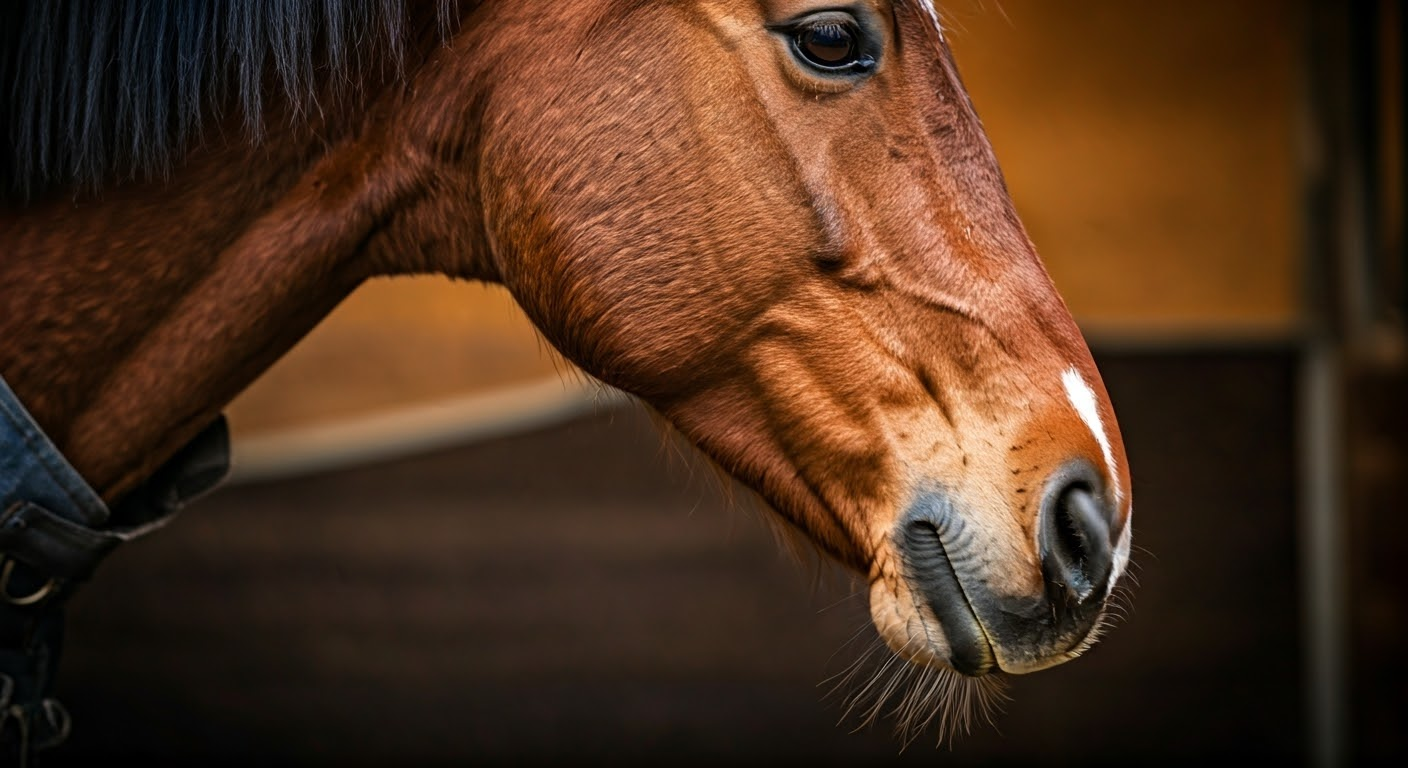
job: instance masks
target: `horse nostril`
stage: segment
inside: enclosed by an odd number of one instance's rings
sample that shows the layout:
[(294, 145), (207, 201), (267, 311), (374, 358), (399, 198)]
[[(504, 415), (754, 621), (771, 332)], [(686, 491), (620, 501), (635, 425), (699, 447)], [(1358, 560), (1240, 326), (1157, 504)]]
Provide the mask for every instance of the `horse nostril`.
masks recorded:
[(927, 604), (941, 628), (948, 645), (948, 664), (961, 675), (974, 676), (985, 674), (994, 668), (995, 662), (990, 644), (979, 622), (974, 603), (981, 603), (985, 597), (980, 585), (973, 585), (975, 592), (970, 599), (958, 574), (964, 563), (973, 557), (959, 542), (967, 540), (962, 519), (952, 514), (951, 501), (943, 493), (927, 493), (919, 496), (906, 513), (896, 534), (895, 546), (903, 561), (906, 577), (916, 597)]
[(1113, 511), (1094, 492), (1092, 483), (1082, 477), (1074, 477), (1063, 483), (1055, 484), (1042, 508), (1041, 547), (1042, 566), (1049, 594), (1057, 604), (1080, 605), (1104, 597), (1113, 565), (1113, 554), (1110, 536)]

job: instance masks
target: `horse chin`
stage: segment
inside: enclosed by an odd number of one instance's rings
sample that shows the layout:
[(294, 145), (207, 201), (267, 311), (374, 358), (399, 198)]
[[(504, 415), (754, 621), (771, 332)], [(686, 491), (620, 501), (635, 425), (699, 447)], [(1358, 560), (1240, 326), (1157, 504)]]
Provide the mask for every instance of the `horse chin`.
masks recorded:
[(907, 585), (886, 583), (885, 579), (878, 579), (871, 584), (870, 595), (871, 618), (879, 635), (893, 653), (905, 661), (922, 667), (949, 670), (965, 677), (976, 678), (1005, 674), (1020, 675), (1052, 668), (1077, 658), (1092, 646), (1099, 637), (1103, 619), (1084, 637), (1063, 638), (1061, 650), (1037, 651), (994, 644), (979, 618), (966, 604), (954, 606), (941, 621), (931, 607), (915, 600)]
[[(894, 562), (894, 556), (878, 559), (869, 590), (871, 619), (878, 633), (893, 654), (914, 665), (950, 671), (968, 678), (1026, 674), (1054, 667), (1079, 657), (1097, 641), (1106, 625), (1108, 597), (1089, 607), (1088, 619), (1078, 627), (1062, 627), (1046, 619), (1051, 609), (1045, 597), (1017, 598), (995, 598), (976, 588), (973, 602), (953, 568), (925, 567), (920, 576), (915, 573), (914, 541), (929, 538), (922, 527), (917, 535), (912, 535), (906, 565), (887, 568), (884, 563)], [(945, 563), (942, 546), (935, 547), (931, 558)], [(922, 562), (934, 566), (927, 554)]]
[(971, 679), (995, 673), (1024, 674), (1058, 665), (1080, 655), (1095, 642), (1107, 620), (1107, 605), (1114, 585), (1128, 560), (1129, 526), (1119, 523), (1114, 499), (1089, 461), (1077, 459), (1059, 463), (1041, 488), (1030, 524), (1024, 524), (991, 498), (933, 485), (915, 492), (895, 519), (882, 525), (871, 570), (871, 615), (877, 629), (894, 654), (924, 667), (942, 666)]
[(946, 669), (968, 677), (980, 677), (999, 670), (992, 648), (977, 618), (966, 604), (953, 605), (952, 615), (940, 621), (931, 607), (918, 598), (903, 579), (897, 581), (881, 578), (872, 582), (870, 593), (871, 618), (880, 636), (895, 655), (910, 663), (925, 667)]

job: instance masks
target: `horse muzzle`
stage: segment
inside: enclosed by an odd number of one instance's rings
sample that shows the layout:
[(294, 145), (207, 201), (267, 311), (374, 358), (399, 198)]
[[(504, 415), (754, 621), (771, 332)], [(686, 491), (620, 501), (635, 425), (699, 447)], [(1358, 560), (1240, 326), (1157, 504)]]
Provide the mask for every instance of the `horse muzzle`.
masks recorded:
[[(1036, 515), (1034, 557), (1015, 559), (989, 537), (993, 526), (980, 524), (953, 494), (938, 489), (919, 493), (901, 516), (892, 538), (910, 597), (931, 648), (919, 656), (936, 656), (960, 674), (978, 676), (997, 671), (1025, 673), (1056, 665), (1078, 655), (1087, 645), (1103, 609), (1119, 567), (1122, 530), (1116, 530), (1116, 509), (1102, 492), (1098, 474), (1086, 462), (1076, 460), (1060, 468), (1046, 481)], [(1013, 569), (1034, 569), (1040, 570), (1039, 589), (1016, 593), (1008, 584), (1038, 582), (1033, 573), (1024, 579), (1012, 579)]]

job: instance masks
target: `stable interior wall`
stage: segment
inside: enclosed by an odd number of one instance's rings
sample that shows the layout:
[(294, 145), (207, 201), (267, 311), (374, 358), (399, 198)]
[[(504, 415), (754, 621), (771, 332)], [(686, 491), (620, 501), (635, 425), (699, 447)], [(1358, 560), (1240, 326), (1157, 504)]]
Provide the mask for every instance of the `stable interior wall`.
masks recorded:
[[(370, 467), (222, 490), (157, 536), (117, 555), (75, 603), (61, 696), (76, 714), (72, 764), (113, 754), (191, 762), (222, 759), (379, 764), (745, 761), (750, 758), (818, 764), (1119, 764), (1191, 761), (1213, 754), (1291, 762), (1305, 755), (1296, 534), (1298, 330), (1302, 325), (1296, 95), (1300, 70), (1296, 5), (1272, 2), (961, 0), (941, 4), (948, 37), (1032, 238), (1093, 346), (1121, 419), (1134, 473), (1136, 556), (1125, 617), (1084, 659), (1013, 683), (1006, 715), (937, 752), (929, 736), (902, 754), (881, 728), (850, 736), (821, 682), (851, 657), (834, 651), (865, 626), (865, 607), (850, 583), (810, 585), (808, 571), (779, 558), (766, 528), (688, 463), (679, 464), (640, 411), (608, 409), (565, 425)], [(238, 458), (241, 438), (554, 375), (561, 366), (502, 290), (426, 277), (368, 283), (230, 408)]]

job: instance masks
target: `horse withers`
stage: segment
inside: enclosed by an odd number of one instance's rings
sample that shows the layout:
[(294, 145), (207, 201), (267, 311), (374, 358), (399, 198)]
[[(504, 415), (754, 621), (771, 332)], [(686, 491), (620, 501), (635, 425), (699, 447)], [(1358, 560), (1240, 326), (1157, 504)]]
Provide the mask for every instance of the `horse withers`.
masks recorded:
[[(594, 377), (640, 397), (728, 473), (758, 492), (783, 522), (867, 581), (874, 625), (891, 651), (921, 671), (898, 709), (905, 727), (922, 725), (952, 702), (976, 701), (1000, 673), (1030, 673), (1076, 657), (1093, 641), (1130, 549), (1130, 474), (1111, 405), (1089, 352), (1018, 219), (929, 0), (753, 0), (401, 3), (306, 0), (276, 5), (17, 4), (5, 12), (3, 82), (16, 96), (6, 127), (13, 139), (0, 233), (0, 371), (37, 431), (112, 512), (70, 522), (99, 531), (246, 386), (362, 282), (377, 275), (431, 272), (504, 284), (551, 344)], [(33, 568), (41, 558), (16, 545), (5, 556)]]

